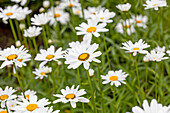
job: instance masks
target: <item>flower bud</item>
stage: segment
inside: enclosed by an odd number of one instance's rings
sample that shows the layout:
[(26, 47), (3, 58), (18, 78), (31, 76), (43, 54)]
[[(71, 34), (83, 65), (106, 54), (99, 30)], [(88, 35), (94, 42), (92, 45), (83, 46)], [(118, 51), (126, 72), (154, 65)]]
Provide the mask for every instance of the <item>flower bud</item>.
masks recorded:
[(61, 61), (58, 61), (58, 64), (59, 66), (63, 64), (62, 63)]
[(45, 12), (45, 10), (42, 6), (39, 10), (40, 14), (41, 13)]
[(25, 24), (20, 24), (19, 26), (20, 30), (24, 30), (25, 28)]
[(21, 46), (21, 42), (19, 40), (15, 42), (16, 47), (20, 47)]
[(50, 2), (46, 0), (46, 1), (43, 2), (43, 6), (44, 8), (48, 8), (50, 6)]
[(89, 69), (89, 76), (93, 77), (94, 75), (94, 70), (93, 69)]

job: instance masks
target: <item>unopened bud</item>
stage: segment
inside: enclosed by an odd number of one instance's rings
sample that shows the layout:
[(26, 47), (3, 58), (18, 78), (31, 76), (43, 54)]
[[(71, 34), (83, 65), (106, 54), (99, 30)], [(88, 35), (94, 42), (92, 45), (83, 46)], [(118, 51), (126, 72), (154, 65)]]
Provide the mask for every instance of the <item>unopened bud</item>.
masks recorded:
[(21, 42), (19, 40), (15, 42), (16, 47), (20, 47), (21, 46)]
[(53, 43), (53, 42), (50, 38), (48, 41), (49, 44)]
[(25, 24), (20, 24), (19, 26), (20, 30), (24, 30), (25, 28)]
[(89, 69), (89, 76), (93, 77), (94, 75), (94, 70), (93, 69)]
[(63, 64), (62, 63), (61, 61), (58, 61), (58, 64), (59, 66)]
[(50, 2), (46, 0), (46, 1), (43, 2), (43, 6), (44, 8), (48, 8), (50, 6)]
[(45, 10), (42, 6), (39, 10), (40, 14), (41, 13), (45, 12)]

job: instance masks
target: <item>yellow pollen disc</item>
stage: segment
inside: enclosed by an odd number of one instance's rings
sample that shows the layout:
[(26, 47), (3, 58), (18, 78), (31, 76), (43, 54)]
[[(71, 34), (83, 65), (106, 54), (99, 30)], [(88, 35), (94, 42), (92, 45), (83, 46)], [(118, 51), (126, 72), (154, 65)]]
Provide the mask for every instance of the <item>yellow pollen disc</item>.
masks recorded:
[(94, 27), (89, 27), (87, 30), (87, 32), (91, 33), (96, 31), (96, 28)]
[(49, 60), (55, 57), (54, 56), (54, 55), (49, 55), (45, 58)]
[(0, 98), (0, 100), (3, 100), (8, 99), (8, 95), (1, 95)]
[(96, 13), (94, 12), (91, 14), (96, 15)]
[(156, 59), (154, 56), (153, 59)]
[(142, 21), (138, 20), (137, 19), (136, 23), (142, 23)]
[(74, 99), (75, 98), (75, 94), (69, 94), (64, 97), (67, 99)]
[(68, 7), (73, 7), (75, 5), (71, 4), (68, 4)]
[(102, 20), (104, 20), (104, 17), (99, 18)]
[(46, 74), (45, 72), (42, 72), (40, 73), (42, 76)]
[(31, 104), (27, 105), (26, 109), (29, 111), (32, 111), (38, 108), (38, 105), (36, 104)]
[(114, 81), (118, 80), (118, 77), (116, 76), (111, 76), (109, 79), (112, 81)]
[(10, 13), (6, 13), (6, 16), (10, 16), (14, 14), (12, 13), (8, 12)]
[(17, 59), (17, 61), (22, 62), (24, 60), (22, 59)]
[(26, 98), (29, 99), (29, 95), (25, 95)]
[(11, 55), (7, 56), (9, 57), (4, 57), (6, 58), (10, 61), (11, 60), (16, 59), (18, 56), (14, 54)]
[(84, 53), (80, 55), (79, 54), (78, 60), (82, 61), (86, 61), (90, 56), (88, 53)]
[(76, 14), (80, 14), (80, 11), (76, 11)]
[(139, 48), (133, 48), (133, 50), (139, 50)]
[(159, 4), (155, 4), (152, 6), (157, 6)]
[(130, 25), (124, 25), (123, 28), (130, 28)]
[(62, 16), (59, 14), (55, 14), (55, 16), (56, 18)]
[(7, 111), (0, 111), (0, 113), (7, 113)]

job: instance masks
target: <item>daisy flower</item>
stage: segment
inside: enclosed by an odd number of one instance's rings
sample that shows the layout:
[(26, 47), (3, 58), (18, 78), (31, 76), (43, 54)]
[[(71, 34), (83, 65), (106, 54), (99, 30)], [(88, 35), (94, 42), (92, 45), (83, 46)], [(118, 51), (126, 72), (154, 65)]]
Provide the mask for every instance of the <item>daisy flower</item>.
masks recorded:
[(157, 102), (154, 98), (151, 102), (150, 107), (147, 100), (144, 100), (143, 102), (143, 106), (142, 104), (143, 108), (143, 109), (137, 106), (133, 107), (132, 110), (133, 113), (170, 113), (170, 107), (163, 106), (162, 104), (157, 103)]
[(16, 18), (16, 14), (18, 10), (16, 9), (18, 9), (18, 5), (13, 5), (15, 6), (8, 6), (3, 10), (4, 9), (0, 8), (0, 18), (2, 18), (3, 22), (7, 24), (8, 23), (7, 20), (10, 19), (15, 19)]
[(2, 107), (5, 106), (5, 102), (8, 101), (9, 101), (16, 98), (17, 96), (18, 95), (13, 94), (17, 91), (11, 87), (6, 86), (4, 90), (1, 88), (0, 89), (0, 102)]
[(148, 19), (148, 17), (146, 16), (138, 15), (135, 17), (136, 16), (132, 16), (133, 20), (135, 21), (137, 26), (140, 27), (147, 28), (146, 23), (147, 25)]
[(27, 0), (11, 0), (12, 2), (19, 3), (23, 6), (27, 3)]
[[(36, 92), (32, 90), (28, 90), (24, 92), (24, 94), (27, 100), (28, 99), (29, 100), (30, 95), (36, 95)], [(20, 93), (22, 94), (18, 96), (19, 101), (20, 100), (24, 99), (23, 93)]]
[(31, 27), (30, 27), (26, 30), (24, 30), (24, 36), (27, 37), (31, 37), (29, 38), (34, 37), (35, 37), (41, 34), (42, 27), (39, 27), (33, 26)]
[(96, 18), (99, 19), (99, 22), (108, 23), (110, 23), (114, 21), (110, 19), (112, 18), (116, 15), (115, 14), (114, 12), (109, 12), (109, 10), (107, 9), (105, 10), (101, 10), (97, 13), (96, 14), (93, 18), (96, 19)]
[(49, 100), (44, 98), (39, 100), (38, 99), (36, 95), (30, 95), (29, 100), (25, 99), (21, 100), (23, 101), (21, 102), (16, 103), (18, 104), (13, 110), (17, 113), (38, 113), (38, 109), (41, 109), (50, 104), (51, 103), (47, 101)]
[(53, 107), (51, 106), (50, 108), (46, 107), (46, 108), (39, 109), (38, 112), (39, 113), (59, 113), (60, 111), (61, 110), (57, 110), (53, 111)]
[(126, 82), (124, 82), (124, 81), (128, 75), (128, 73), (127, 75), (124, 71), (123, 73), (122, 70), (117, 71), (113, 72), (115, 71), (109, 71), (108, 74), (105, 75), (107, 76), (101, 75), (101, 77), (104, 81), (103, 80), (102, 84), (106, 84), (110, 83), (111, 87), (114, 83), (116, 87), (120, 86), (122, 84), (120, 83), (126, 84)]
[(64, 8), (68, 7), (72, 8), (70, 7), (80, 7), (81, 5), (79, 2), (79, 0), (62, 0), (60, 4), (60, 7)]
[(147, 9), (154, 8), (154, 10), (158, 10), (159, 7), (165, 7), (166, 6), (167, 8), (167, 4), (166, 0), (147, 0), (145, 5), (144, 3), (143, 6), (147, 6), (144, 8)]
[(99, 23), (98, 25), (98, 19), (92, 20), (89, 19), (87, 22), (87, 24), (85, 23), (84, 22), (79, 25), (81, 27), (75, 27), (76, 30), (78, 30), (77, 35), (84, 35), (84, 39), (82, 40), (91, 40), (92, 39), (92, 35), (96, 36), (94, 37), (99, 37), (100, 36), (99, 32), (105, 32), (110, 31), (108, 29), (104, 28), (107, 24), (105, 23)]
[(44, 67), (39, 67), (39, 69), (34, 69), (36, 70), (32, 72), (36, 75), (38, 75), (34, 78), (36, 79), (41, 78), (39, 79), (44, 79), (42, 78), (49, 76), (47, 74), (51, 72), (52, 72), (52, 68), (47, 66), (42, 66)]
[(86, 41), (81, 42), (81, 43), (77, 41), (78, 42), (75, 42), (69, 43), (70, 48), (67, 49), (66, 51), (67, 51), (65, 56), (66, 62), (65, 60), (65, 64), (69, 64), (68, 69), (74, 68), (72, 69), (74, 69), (78, 68), (82, 63), (84, 67), (87, 71), (89, 69), (90, 63), (91, 62), (93, 61), (98, 63), (102, 62), (99, 60), (95, 58), (99, 56), (102, 54), (100, 51), (94, 52), (98, 49), (99, 45), (95, 43), (91, 45), (90, 46), (89, 42), (84, 42)]
[(122, 43), (123, 45), (124, 46), (120, 48), (123, 49), (127, 50), (127, 52), (133, 53), (133, 56), (136, 56), (138, 54), (136, 53), (146, 54), (149, 52), (146, 50), (142, 50), (147, 48), (151, 46), (146, 44), (148, 43), (144, 43), (146, 42), (141, 39), (139, 41), (134, 43), (134, 44), (130, 41), (128, 41), (124, 43)]
[(39, 61), (43, 61), (40, 65), (40, 67), (44, 66), (48, 61), (58, 61), (58, 59), (63, 58), (63, 55), (64, 51), (62, 51), (62, 48), (60, 48), (56, 51), (55, 52), (55, 48), (52, 44), (47, 50), (43, 49), (41, 49), (39, 54), (36, 55), (35, 60)]
[(165, 51), (165, 46), (162, 47), (162, 48), (158, 46), (154, 49), (152, 50), (156, 50), (154, 51), (159, 52), (164, 53)]
[(128, 35), (130, 35), (135, 32), (135, 29), (133, 23), (134, 25), (134, 21), (131, 19), (127, 19), (126, 21), (122, 20), (119, 20), (121, 21), (117, 24), (115, 28), (117, 32), (122, 33), (120, 34), (124, 34), (124, 31), (126, 31)]
[(89, 101), (89, 100), (83, 97), (79, 97), (81, 96), (85, 94), (86, 94), (85, 89), (80, 89), (78, 92), (79, 85), (74, 89), (75, 86), (73, 85), (70, 89), (67, 85), (66, 90), (65, 89), (61, 89), (61, 91), (62, 95), (58, 94), (53, 95), (56, 97), (57, 97), (61, 98), (54, 101), (53, 102), (54, 104), (58, 102), (62, 102), (65, 103), (70, 102), (71, 106), (74, 108), (76, 108), (76, 102), (81, 102), (88, 103)]
[(115, 7), (117, 8), (121, 11), (125, 12), (126, 11), (127, 11), (131, 8), (131, 4), (129, 3), (125, 3), (127, 4), (119, 4)]
[(10, 65), (14, 63), (15, 63), (16, 67), (19, 67), (26, 66), (26, 63), (24, 62), (30, 61), (31, 55), (27, 53), (29, 51), (25, 49), (27, 48), (24, 48), (24, 46), (19, 47), (21, 48), (15, 48), (13, 45), (9, 48), (5, 49), (2, 51), (0, 51), (0, 60), (4, 61), (1, 66), (0, 69), (6, 67), (4, 66)]
[(149, 61), (155, 61), (160, 62), (162, 60), (168, 59), (170, 57), (164, 57), (165, 53), (161, 52), (157, 52), (154, 50), (152, 50), (151, 53), (147, 53), (147, 55), (145, 57), (149, 59)]
[(74, 14), (80, 16), (78, 17), (83, 18), (82, 10), (81, 7), (73, 7), (73, 12)]
[(29, 10), (28, 7), (23, 7), (25, 8), (19, 7), (16, 12), (16, 18), (18, 21), (25, 20), (26, 16), (30, 14), (32, 11), (33, 10)]
[(39, 26), (44, 25), (48, 23), (50, 19), (49, 15), (46, 13), (42, 13), (37, 15), (35, 13), (34, 17), (31, 18), (31, 22), (33, 22), (30, 24), (35, 25)]
[[(6, 102), (6, 103), (9, 113), (14, 113), (12, 112), (14, 107), (16, 106), (18, 101), (16, 100), (18, 99), (13, 99), (15, 100), (10, 100)], [(7, 107), (5, 105), (5, 104), (0, 107), (4, 108)], [(6, 111), (5, 113), (7, 113)], [(1, 112), (0, 111), (0, 113), (1, 113)], [(3, 113), (3, 112), (2, 111), (2, 113)]]

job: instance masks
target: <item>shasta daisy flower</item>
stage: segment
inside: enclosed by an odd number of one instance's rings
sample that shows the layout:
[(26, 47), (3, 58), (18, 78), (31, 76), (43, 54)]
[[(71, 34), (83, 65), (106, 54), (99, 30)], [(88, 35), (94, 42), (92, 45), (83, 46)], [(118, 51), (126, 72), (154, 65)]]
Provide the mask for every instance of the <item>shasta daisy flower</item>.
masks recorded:
[(39, 26), (44, 25), (48, 23), (50, 19), (49, 15), (46, 13), (42, 13), (37, 15), (35, 13), (34, 17), (31, 18), (31, 22), (33, 22), (30, 24), (35, 25)]
[(38, 113), (38, 109), (44, 108), (46, 106), (50, 104), (51, 103), (47, 101), (49, 100), (44, 98), (39, 100), (38, 99), (36, 95), (30, 95), (29, 100), (25, 99), (21, 100), (23, 101), (21, 102), (16, 103), (18, 104), (14, 109), (15, 113)]
[(53, 102), (54, 104), (58, 102), (62, 102), (65, 103), (70, 102), (71, 106), (74, 108), (76, 108), (76, 102), (81, 102), (88, 103), (89, 101), (89, 100), (83, 97), (79, 97), (87, 93), (85, 91), (84, 89), (81, 89), (78, 91), (79, 86), (76, 87), (76, 89), (73, 88), (76, 86), (73, 85), (70, 89), (67, 85), (66, 90), (65, 89), (61, 89), (61, 91), (62, 95), (58, 94), (53, 95), (56, 97), (58, 97), (61, 99), (58, 99)]
[(170, 113), (170, 107), (163, 106), (162, 104), (157, 103), (157, 102), (154, 98), (151, 102), (150, 107), (147, 100), (144, 100), (143, 102), (143, 106), (142, 104), (143, 108), (143, 109), (137, 106), (133, 107), (132, 110), (133, 113)]
[(43, 61), (40, 65), (40, 67), (44, 66), (48, 61), (53, 61), (51, 60), (58, 61), (58, 59), (63, 58), (63, 55), (64, 51), (62, 51), (62, 48), (60, 48), (56, 51), (55, 52), (55, 48), (52, 44), (47, 50), (42, 49), (41, 48), (40, 53), (37, 54), (35, 58), (35, 60), (39, 61)]
[(39, 79), (43, 79), (43, 77), (47, 77), (48, 75), (47, 74), (51, 72), (52, 72), (52, 68), (47, 66), (42, 66), (44, 67), (39, 67), (39, 69), (34, 69), (36, 70), (32, 72), (36, 75), (38, 75), (34, 78), (36, 79), (41, 78)]
[(32, 11), (33, 10), (29, 10), (28, 7), (23, 7), (25, 8), (19, 7), (16, 12), (16, 19), (19, 21), (24, 20), (28, 14), (29, 15)]
[(99, 45), (95, 43), (91, 45), (90, 46), (89, 42), (84, 42), (86, 41), (81, 42), (81, 43), (77, 41), (78, 42), (74, 42), (70, 43), (69, 42), (70, 48), (67, 49), (67, 54), (66, 52), (65, 59), (66, 59), (65, 64), (69, 64), (68, 69), (74, 68), (72, 69), (74, 69), (78, 68), (82, 63), (84, 67), (87, 71), (89, 69), (90, 63), (90, 62), (94, 61), (95, 62), (100, 63), (100, 60), (99, 60), (95, 58), (101, 55), (101, 52), (99, 51), (95, 52), (98, 48)]
[(131, 8), (131, 4), (129, 3), (125, 3), (127, 4), (119, 4), (116, 6), (120, 11), (124, 11), (124, 12), (129, 10)]
[[(24, 92), (24, 94), (27, 100), (28, 99), (29, 100), (30, 95), (36, 95), (36, 92), (32, 90), (28, 90)], [(18, 96), (19, 100), (25, 99), (24, 98), (23, 93), (20, 93), (22, 94)]]
[(136, 23), (137, 26), (140, 27), (147, 28), (146, 23), (147, 25), (148, 19), (148, 17), (146, 16), (138, 15), (135, 17), (136, 16), (132, 16), (132, 17)]
[(31, 56), (31, 55), (27, 53), (29, 51), (25, 49), (27, 48), (24, 48), (24, 46), (19, 47), (21, 48), (15, 48), (13, 45), (9, 48), (5, 49), (2, 51), (0, 51), (0, 60), (4, 61), (1, 66), (0, 68), (4, 68), (5, 66), (10, 65), (14, 63), (16, 63), (14, 64), (18, 67), (26, 66), (26, 63), (25, 62), (29, 61)]
[(120, 34), (124, 34), (124, 31), (126, 31), (125, 34), (127, 32), (128, 35), (130, 35), (135, 32), (134, 25), (134, 21), (131, 19), (127, 19), (126, 21), (122, 20), (120, 20), (120, 21), (116, 26), (115, 28), (117, 32), (122, 33)]
[(27, 0), (11, 0), (12, 2), (19, 3), (23, 6), (27, 3)]
[(166, 6), (167, 8), (167, 4), (166, 0), (147, 0), (145, 5), (144, 3), (143, 6), (147, 6), (144, 8), (147, 9), (154, 8), (154, 10), (158, 10), (159, 7), (163, 7)]
[(17, 91), (11, 87), (6, 86), (4, 90), (1, 88), (0, 89), (0, 102), (2, 107), (5, 106), (5, 102), (8, 101), (15, 99), (17, 96), (18, 95), (13, 94)]
[(128, 73), (127, 75), (124, 71), (123, 73), (122, 70), (117, 71), (113, 72), (115, 71), (109, 71), (107, 75), (106, 76), (102, 75), (101, 76), (101, 77), (104, 81), (101, 83), (106, 84), (110, 83), (111, 87), (114, 83), (117, 88), (120, 84), (121, 86), (121, 83), (126, 84), (126, 82), (124, 82), (124, 81), (128, 75)]
[(146, 44), (148, 43), (145, 43), (141, 38), (139, 41), (134, 43), (134, 44), (130, 41), (123, 43), (122, 43), (124, 46), (120, 48), (123, 49), (127, 50), (127, 52), (133, 53), (133, 56), (136, 56), (138, 54), (136, 53), (146, 54), (149, 52), (146, 50), (142, 50), (147, 48), (151, 46)]
[(79, 16), (81, 19), (83, 16), (81, 7), (73, 7), (73, 12), (74, 14)]
[(162, 47), (162, 48), (158, 46), (154, 49), (152, 50), (156, 50), (154, 51), (159, 52), (164, 53), (165, 51), (165, 46)]
[[(10, 100), (6, 102), (6, 103), (9, 113), (14, 113), (12, 112), (14, 107), (16, 106), (18, 101), (16, 100), (18, 99), (13, 99), (15, 100)], [(0, 107), (4, 108), (7, 107), (5, 105), (5, 104)], [(1, 113), (1, 112), (0, 111), (0, 113)], [(2, 111), (2, 113), (3, 113), (3, 112)], [(7, 113), (7, 112), (6, 111), (6, 113)]]
[(42, 27), (39, 27), (33, 26), (31, 27), (30, 27), (26, 30), (24, 30), (24, 36), (27, 37), (31, 37), (29, 38), (34, 37), (35, 37), (41, 34)]

